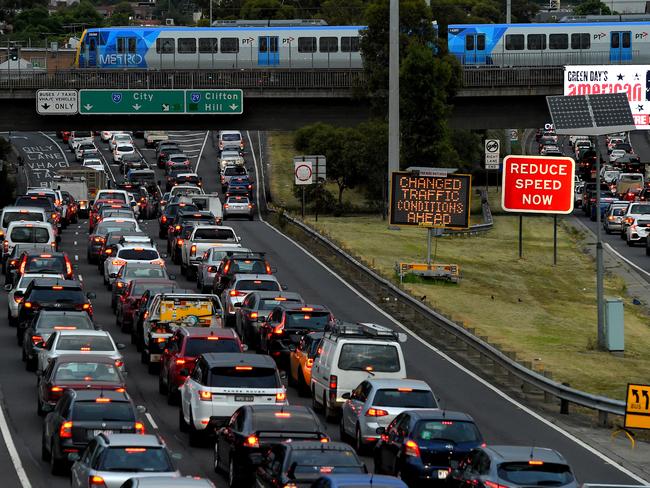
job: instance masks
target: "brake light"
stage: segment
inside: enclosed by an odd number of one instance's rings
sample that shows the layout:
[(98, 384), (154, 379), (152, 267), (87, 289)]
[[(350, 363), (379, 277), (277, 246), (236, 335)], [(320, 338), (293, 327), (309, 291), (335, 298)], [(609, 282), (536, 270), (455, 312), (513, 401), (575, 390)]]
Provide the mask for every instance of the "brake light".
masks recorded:
[(235, 369), (237, 371), (250, 371), (254, 368), (251, 366), (236, 366)]
[(236, 290), (230, 290), (229, 295), (232, 297), (237, 297), (239, 294), (240, 293)]
[(114, 266), (122, 266), (126, 264), (126, 260), (120, 259), (115, 259), (110, 263)]
[(55, 393), (59, 393), (63, 391), (63, 388), (58, 386), (53, 386), (50, 388), (50, 392)]
[(95, 399), (96, 403), (110, 403), (111, 401), (111, 399), (109, 398), (103, 397), (99, 397)]
[(210, 273), (216, 273), (217, 271), (217, 267), (215, 266), (208, 266), (207, 271)]
[(272, 271), (270, 266), (267, 262), (265, 266), (266, 272), (266, 274), (272, 274)]
[(369, 408), (365, 414), (365, 416), (374, 417), (381, 417), (386, 416), (389, 414), (386, 410), (373, 408)]
[(329, 384), (329, 388), (332, 389), (336, 390), (337, 388), (337, 380), (338, 380), (336, 375), (330, 375)]
[(310, 312), (314, 310), (313, 307), (303, 307), (302, 306), (301, 311), (307, 311), (305, 312), (309, 311)]
[(257, 319), (258, 317), (258, 312), (252, 312), (249, 314), (249, 318), (252, 319)]
[(26, 258), (23, 258), (20, 265), (19, 272), (22, 276), (24, 274), (26, 266)]
[(186, 360), (184, 359), (176, 359), (175, 362), (176, 365), (184, 365), (186, 362)]
[(227, 203), (225, 204), (224, 205), (225, 210), (226, 209), (229, 208), (229, 204)]
[(314, 360), (312, 358), (308, 358), (306, 362), (306, 367), (307, 369), (311, 369), (313, 365)]
[(274, 415), (279, 418), (289, 418), (291, 417), (291, 413), (287, 412), (276, 412)]
[(59, 431), (59, 437), (62, 439), (67, 439), (72, 438), (72, 432), (73, 422), (71, 421), (67, 421), (62, 424), (61, 425)]
[(64, 258), (65, 260), (66, 269), (66, 273), (68, 276), (72, 276), (73, 272), (72, 266), (70, 261), (67, 255), (66, 254)]
[(167, 222), (167, 217), (163, 215), (161, 218), (161, 223), (163, 223), (163, 224)]
[(276, 403), (284, 403), (286, 400), (286, 392), (278, 392), (280, 393), (276, 393)]
[(19, 296), (15, 294), (13, 298), (16, 303), (20, 303), (23, 299), (23, 297), (21, 296)]
[(117, 368), (121, 368), (124, 364), (125, 363), (121, 360), (115, 360), (115, 362), (114, 363)]
[(116, 392), (124, 393), (126, 390), (125, 388), (121, 387), (115, 389)]
[(96, 236), (95, 238), (94, 236), (94, 241), (97, 242), (104, 242), (104, 238), (100, 236)]
[(199, 396), (200, 400), (205, 401), (211, 401), (212, 399), (212, 393), (209, 391), (200, 390), (199, 392)]
[(139, 422), (135, 422), (134, 426), (136, 434), (143, 435), (145, 434), (145, 428), (143, 423), (138, 421)]
[(543, 465), (544, 463), (543, 461), (535, 460), (529, 460), (528, 463), (530, 465)]
[(412, 440), (408, 440), (405, 445), (405, 455), (409, 456), (420, 457), (420, 452), (419, 447), (416, 442)]
[(40, 343), (43, 343), (43, 337), (39, 335), (32, 335), (31, 338), (33, 345), (36, 345)]
[(23, 305), (24, 307), (30, 309), (28, 308), (33, 308), (33, 306), (32, 302), (25, 302)]
[(210, 336), (206, 338), (207, 340), (218, 341), (219, 339), (219, 337), (214, 336)]
[(83, 309), (81, 310), (92, 310), (91, 305), (87, 303), (84, 303), (81, 308)]
[(51, 287), (53, 291), (54, 290), (63, 290), (63, 287), (58, 285), (56, 285)]
[(398, 388), (398, 392), (411, 392), (414, 390), (411, 388)]
[(180, 247), (184, 243), (184, 239), (180, 238), (178, 238), (176, 244)]
[(92, 488), (92, 487), (101, 488), (106, 488), (106, 485), (103, 478), (99, 476), (94, 475), (89, 477), (89, 486)]
[(173, 228), (177, 231), (180, 231), (181, 230), (181, 226), (179, 225), (177, 225)]
[(486, 480), (483, 482), (486, 487), (487, 488), (507, 488), (506, 486), (490, 481)]
[(197, 247), (196, 245), (192, 245), (190, 249), (190, 255), (192, 256), (196, 255)]
[(248, 447), (255, 447), (255, 448), (259, 447), (259, 440), (257, 436), (253, 435), (247, 437), (245, 445)]

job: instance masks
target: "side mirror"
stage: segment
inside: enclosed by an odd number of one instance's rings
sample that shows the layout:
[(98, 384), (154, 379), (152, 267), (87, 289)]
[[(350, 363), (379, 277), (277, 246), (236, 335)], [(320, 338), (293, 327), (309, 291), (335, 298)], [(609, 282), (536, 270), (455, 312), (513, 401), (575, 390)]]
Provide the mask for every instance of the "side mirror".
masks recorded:
[(88, 299), (96, 299), (96, 293), (94, 292), (88, 292), (86, 295)]
[(287, 291), (288, 290), (288, 286), (283, 284), (282, 286), (281, 284), (281, 288), (283, 291)]
[(114, 273), (110, 273), (109, 276), (109, 277), (114, 279), (115, 278), (117, 277), (117, 273), (113, 272)]
[(167, 259), (168, 258), (168, 254), (167, 253), (163, 253), (159, 255), (164, 259)]
[(189, 376), (189, 370), (186, 368), (184, 368), (180, 370), (179, 373), (180, 376)]
[(4, 290), (8, 292), (12, 290), (12, 288), (13, 288), (11, 284), (5, 284), (4, 286)]
[(196, 256), (194, 259), (197, 261), (201, 261), (203, 260), (203, 256)]
[(174, 274), (170, 274), (169, 277), (170, 280), (176, 280), (176, 275)]
[(116, 346), (118, 350), (124, 350), (126, 347), (127, 346), (123, 343), (116, 343)]
[(147, 410), (146, 406), (142, 405), (138, 405), (137, 404), (136, 409), (139, 414), (144, 414), (148, 411)]
[(79, 453), (68, 453), (68, 461), (72, 462), (73, 463), (80, 460), (80, 456)]
[(242, 351), (243, 352), (248, 351), (248, 345), (244, 344), (241, 345)]
[(379, 427), (376, 429), (376, 433), (379, 435), (381, 435), (385, 434), (386, 430), (386, 428), (382, 426), (383, 427)]
[(350, 399), (351, 395), (349, 392), (347, 392), (341, 395), (342, 398), (347, 400)]

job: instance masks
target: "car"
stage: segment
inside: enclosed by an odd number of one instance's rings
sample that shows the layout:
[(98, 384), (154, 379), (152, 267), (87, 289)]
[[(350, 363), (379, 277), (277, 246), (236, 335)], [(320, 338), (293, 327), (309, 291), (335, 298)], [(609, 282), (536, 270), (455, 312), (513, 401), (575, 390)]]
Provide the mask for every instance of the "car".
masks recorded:
[(119, 488), (215, 488), (215, 485), (209, 479), (196, 476), (174, 477), (162, 477), (155, 475), (157, 476), (143, 477), (135, 477), (131, 478), (122, 484)]
[(200, 445), (206, 432), (213, 432), (215, 427), (225, 424), (239, 406), (253, 403), (258, 404), (287, 405), (287, 394), (274, 361), (268, 356), (239, 353), (208, 353), (200, 356), (191, 375), (187, 375), (188, 371), (181, 371), (180, 374), (188, 377), (180, 387), (179, 429), (183, 432), (188, 432), (190, 445)]
[[(174, 171), (170, 173), (167, 179), (167, 190), (169, 191), (173, 186), (182, 185), (193, 185), (199, 187), (203, 186), (202, 179), (197, 173), (189, 172), (178, 171)], [(172, 176), (173, 174), (173, 178), (169, 178)]]
[(308, 396), (310, 391), (311, 375), (311, 371), (314, 359), (316, 355), (322, 338), (324, 334), (323, 332), (310, 332), (303, 335), (300, 341), (291, 353), (289, 358), (288, 375), (289, 384), (295, 386), (301, 396)]
[(65, 390), (69, 389), (78, 390), (102, 390), (122, 392), (126, 391), (126, 381), (123, 374), (115, 365), (113, 359), (106, 357), (96, 356), (91, 359), (82, 354), (65, 354), (53, 360), (38, 378), (37, 385), (37, 413), (42, 416), (53, 410)]
[[(77, 454), (73, 456), (74, 463), (71, 469), (71, 488), (84, 488), (88, 487), (89, 480), (94, 480), (92, 487), (120, 488), (124, 486), (130, 486), (127, 481), (135, 477), (139, 479), (150, 477), (174, 479), (180, 477), (180, 473), (175, 467), (165, 443), (159, 435), (144, 435), (109, 433), (103, 433), (96, 436), (81, 455)], [(160, 483), (157, 487), (169, 486)]]
[(244, 196), (249, 197), (251, 200), (253, 196), (253, 182), (247, 177), (235, 177), (230, 179), (226, 193), (226, 197), (231, 196)]
[[(63, 474), (70, 468), (70, 454), (82, 453), (93, 438), (104, 431), (144, 434), (144, 424), (137, 420), (137, 410), (127, 392), (66, 389), (52, 412), (47, 413), (43, 426), (42, 447), (41, 456), (44, 461), (49, 461), (52, 474), (56, 475)], [(87, 476), (84, 481), (88, 480)]]
[(534, 446), (523, 446), (491, 445), (478, 447), (474, 450), (451, 471), (447, 484), (453, 488), (472, 486), (498, 487), (505, 486), (516, 488), (535, 486), (550, 486), (570, 488), (575, 488), (579, 486), (567, 461), (559, 452), (553, 449)]
[(268, 263), (265, 252), (253, 252), (242, 249), (236, 249), (227, 253), (223, 258), (216, 272), (215, 281), (213, 279), (213, 290), (217, 293), (222, 293), (223, 290), (230, 287), (234, 278), (238, 274), (265, 274), (270, 275), (278, 271)]
[(75, 157), (78, 162), (83, 161), (85, 157), (90, 156), (94, 156), (99, 157), (99, 150), (91, 140), (86, 142), (82, 142), (76, 146), (75, 151)]
[(254, 206), (248, 196), (243, 196), (239, 195), (237, 196), (227, 196), (226, 200), (223, 206), (223, 220), (233, 217), (245, 217), (249, 220), (254, 220)]
[(280, 292), (284, 289), (275, 276), (267, 274), (235, 274), (228, 284), (228, 287), (223, 289), (221, 293), (221, 302), (224, 308), (224, 319), (227, 326), (234, 325), (236, 308), (239, 307), (247, 294), (254, 291), (267, 291)]
[(113, 161), (116, 163), (120, 163), (123, 156), (127, 154), (133, 154), (136, 152), (135, 148), (132, 144), (119, 143), (113, 150), (112, 155), (113, 153)]
[(232, 130), (223, 130), (219, 131), (217, 139), (217, 150), (221, 153), (222, 151), (229, 150), (238, 151), (241, 155), (244, 150), (245, 145), (243, 136), (240, 131)]
[(149, 166), (145, 159), (137, 152), (123, 154), (120, 161), (120, 169), (123, 175), (127, 175), (130, 171), (137, 170), (145, 170), (149, 169)]
[(626, 244), (631, 247), (640, 243), (645, 244), (650, 233), (650, 215), (635, 218), (631, 225), (626, 226), (625, 235)]
[(17, 282), (24, 273), (35, 273), (55, 275), (63, 275), (64, 279), (70, 280), (74, 278), (74, 271), (69, 257), (64, 252), (51, 252), (47, 253), (27, 251), (23, 251), (19, 257), (15, 269), (12, 273), (7, 275), (7, 279), (13, 283)]
[(614, 232), (621, 232), (623, 225), (622, 225), (624, 216), (628, 206), (629, 206), (629, 202), (625, 201), (615, 201), (610, 204), (603, 219), (602, 224), (606, 234), (610, 234)]
[(112, 138), (113, 132), (114, 131), (101, 131), (100, 134), (100, 138), (102, 142), (107, 142)]
[(108, 289), (112, 291), (112, 286), (119, 270), (126, 262), (131, 262), (143, 264), (156, 264), (164, 267), (164, 260), (154, 246), (141, 243), (128, 242), (123, 244), (118, 244), (116, 251), (110, 259), (106, 259), (104, 263), (104, 281)]
[[(191, 234), (181, 243), (181, 254), (180, 258), (181, 269), (181, 273), (185, 275), (191, 280), (196, 278), (197, 270), (202, 258), (203, 254), (206, 250), (216, 246), (221, 246), (228, 247), (234, 245), (240, 244), (241, 240), (237, 235), (232, 227), (214, 225), (217, 221), (210, 212), (203, 211), (186, 217), (183, 213), (182, 219), (179, 217), (182, 222), (188, 222), (188, 218), (197, 224), (193, 228)], [(210, 216), (197, 221), (196, 216), (201, 214)]]
[(244, 166), (234, 165), (226, 166), (222, 172), (220, 179), (222, 192), (226, 192), (229, 183), (232, 178), (244, 177), (248, 177), (248, 172)]
[(180, 153), (175, 153), (168, 156), (164, 166), (166, 173), (168, 173), (171, 171), (185, 168), (188, 172), (191, 171), (191, 163), (187, 155)]
[(56, 251), (58, 247), (57, 242), (57, 235), (52, 226), (49, 222), (34, 222), (14, 221), (9, 224), (3, 244), (3, 255), (9, 255), (17, 244), (23, 245), (23, 250), (28, 250), (31, 248), (38, 252), (42, 252), (47, 249), (51, 252)]
[(20, 304), (24, 298), (24, 293), (28, 286), (33, 280), (41, 278), (51, 278), (53, 277), (63, 279), (63, 275), (58, 275), (54, 276), (49, 273), (45, 274), (37, 273), (24, 273), (14, 286), (10, 283), (5, 284), (5, 291), (8, 291), (7, 304), (8, 309), (7, 313), (8, 325), (13, 326), (17, 325)]
[(365, 465), (349, 445), (339, 442), (324, 443), (311, 441), (272, 444), (256, 471), (255, 482), (257, 488), (269, 488), (289, 486), (304, 487), (310, 484), (324, 474), (364, 474), (369, 473)]
[(87, 168), (106, 173), (105, 167), (103, 162), (98, 156), (85, 157), (82, 162), (82, 167)]
[(93, 141), (94, 139), (94, 135), (92, 131), (72, 131), (68, 139), (69, 148), (74, 151), (77, 146), (82, 142)]
[[(150, 290), (155, 293), (167, 291), (174, 287), (174, 281), (162, 278), (138, 278), (134, 279), (123, 275), (119, 278), (125, 278), (124, 280), (120, 279), (120, 283), (125, 283), (122, 287), (115, 287), (125, 289), (122, 293), (118, 295), (116, 303), (116, 324), (122, 332), (130, 333), (133, 323), (135, 314), (141, 298), (146, 290)], [(143, 268), (136, 267), (133, 269), (137, 271)]]
[(90, 358), (96, 356), (102, 356), (111, 358), (114, 362), (115, 366), (123, 372), (125, 371), (124, 359), (122, 355), (119, 351), (125, 348), (124, 344), (118, 343), (116, 344), (111, 336), (107, 331), (99, 330), (83, 330), (79, 329), (69, 330), (66, 329), (62, 330), (56, 330), (45, 343), (43, 347), (38, 349), (37, 367), (37, 371), (43, 372), (47, 367), (50, 361), (59, 356), (66, 354), (83, 354)]
[(128, 204), (129, 200), (128, 198), (128, 194), (125, 190), (113, 189), (101, 189), (103, 190), (98, 190), (95, 196), (95, 200), (92, 202), (95, 203), (104, 200), (108, 201), (111, 203), (123, 203)]
[(142, 352), (144, 348), (144, 324), (149, 317), (152, 303), (161, 295), (168, 294), (190, 292), (190, 290), (185, 290), (175, 282), (174, 284), (164, 291), (158, 292), (153, 292), (149, 289), (145, 290), (141, 297), (134, 313), (133, 324), (131, 328), (131, 343), (135, 345), (138, 352)]
[(240, 244), (234, 244), (229, 246), (214, 246), (204, 252), (202, 257), (198, 263), (197, 272), (197, 288), (202, 292), (209, 292), (212, 288), (212, 284), (215, 278), (219, 266), (226, 255), (230, 252), (250, 252), (250, 249), (240, 247)]
[(225, 426), (217, 430), (214, 448), (214, 468), (216, 473), (222, 469), (228, 471), (228, 479), (233, 481), (235, 485), (250, 484), (254, 481), (255, 471), (260, 464), (264, 453), (272, 445), (278, 443), (288, 443), (294, 441), (315, 441), (323, 443), (329, 442), (326, 428), (312, 409), (304, 406), (247, 405), (238, 408)]
[(101, 246), (98, 256), (98, 270), (101, 275), (104, 271), (104, 261), (110, 257), (114, 256), (117, 249), (117, 246), (124, 237), (128, 238), (141, 236), (142, 237), (147, 237), (144, 233), (135, 231), (131, 232), (123, 231), (114, 231), (107, 233)]
[(650, 203), (640, 202), (630, 202), (630, 203), (623, 217), (621, 233), (621, 239), (628, 241), (631, 239), (632, 244), (641, 238), (637, 235), (628, 234), (628, 227), (634, 224), (637, 219), (650, 219)]
[(330, 310), (326, 306), (315, 304), (299, 304), (283, 301), (277, 305), (265, 319), (259, 323), (259, 351), (272, 356), (281, 369), (289, 369), (289, 355), (294, 350), (304, 334), (311, 332), (324, 332), (329, 330), (335, 319)]
[(347, 398), (341, 409), (340, 430), (341, 440), (352, 439), (356, 450), (360, 455), (365, 454), (369, 447), (375, 444), (379, 438), (376, 430), (380, 427), (387, 428), (391, 421), (403, 411), (419, 409), (434, 409), (439, 408), (438, 403), (432, 390), (428, 384), (420, 380), (406, 379), (376, 379), (371, 377), (361, 383), (349, 394), (343, 394)]
[[(618, 198), (610, 191), (601, 191), (600, 198), (600, 209), (601, 219), (603, 219), (606, 212), (610, 204), (618, 200)], [(595, 200), (590, 207), (590, 220), (596, 222), (598, 217), (597, 214), (597, 208)]]
[(171, 154), (178, 154), (182, 152), (177, 142), (173, 141), (166, 141), (158, 144), (156, 148), (156, 156), (157, 164), (159, 168), (164, 168), (164, 164), (168, 159)]
[(21, 207), (7, 206), (2, 209), (0, 216), (0, 241), (4, 239), (10, 223), (16, 221), (26, 221), (47, 222), (48, 219), (44, 209), (36, 207)]
[(135, 262), (128, 261), (122, 265), (115, 276), (113, 285), (111, 291), (111, 303), (115, 303), (116, 308), (120, 296), (124, 293), (131, 280), (139, 278), (162, 280), (167, 282), (175, 279), (175, 275), (169, 274), (164, 263), (148, 263), (133, 261)]
[(368, 377), (394, 379), (406, 379), (406, 367), (400, 342), (406, 342), (406, 335), (376, 324), (366, 323), (351, 324), (342, 322), (335, 324), (325, 333), (312, 367), (311, 382), (312, 405), (315, 410), (324, 410), (327, 419), (334, 419), (343, 403), (347, 400), (343, 395), (349, 393)]
[[(242, 344), (237, 334), (232, 329), (197, 327), (179, 327), (167, 342), (161, 356), (159, 372), (159, 392), (167, 396), (168, 404), (176, 404), (179, 388), (184, 382), (188, 375), (192, 374), (198, 357), (202, 354), (211, 353), (242, 352), (246, 351), (246, 346)], [(180, 374), (181, 369), (188, 374)]]
[(374, 474), (335, 474), (322, 476), (312, 483), (311, 488), (408, 488), (404, 482), (393, 476), (380, 475)]
[(102, 200), (97, 202), (93, 205), (89, 219), (89, 233), (93, 232), (96, 225), (103, 220), (107, 218), (120, 218), (135, 219), (135, 215), (130, 204), (118, 201), (110, 201)]
[[(167, 248), (167, 252), (171, 257), (172, 263), (177, 264), (181, 264), (182, 256), (182, 247), (186, 240), (189, 239), (196, 225), (195, 221), (190, 221), (180, 225), (176, 225), (173, 230), (168, 230)], [(184, 274), (182, 268), (181, 270), (182, 274)], [(175, 228), (180, 226), (180, 229)]]
[(178, 202), (176, 203), (170, 203), (166, 205), (159, 219), (159, 232), (158, 234), (160, 239), (167, 237), (167, 233), (170, 225), (175, 219), (178, 212), (180, 211), (196, 212), (200, 211), (194, 203)]
[(89, 264), (96, 264), (99, 260), (99, 256), (106, 239), (108, 233), (117, 231), (124, 232), (142, 232), (136, 219), (130, 218), (105, 218), (102, 222), (98, 223), (96, 227), (88, 237), (87, 260)]
[(22, 358), (28, 371), (36, 371), (38, 351), (43, 348), (52, 334), (59, 330), (95, 330), (94, 324), (86, 312), (80, 311), (72, 311), (44, 310), (39, 313), (26, 328), (24, 333)]
[(219, 171), (223, 171), (224, 168), (228, 165), (244, 165), (245, 161), (241, 155), (239, 150), (234, 150), (230, 149), (221, 151), (219, 158)]
[(379, 427), (376, 432), (381, 436), (374, 449), (373, 454), (375, 473), (399, 476), (408, 486), (415, 486), (424, 482), (432, 482), (445, 483), (453, 466), (462, 460), (474, 449), (478, 448), (484, 443), (484, 439), (472, 417), (465, 413), (436, 409), (424, 410), (407, 410), (396, 416), (387, 428)]
[(161, 143), (165, 142), (169, 140), (169, 136), (166, 131), (154, 130), (146, 130), (143, 135), (145, 142), (145, 147), (152, 148)]
[(116, 146), (121, 143), (133, 145), (133, 140), (130, 134), (123, 132), (113, 132), (111, 139), (109, 141), (109, 149), (112, 153)]

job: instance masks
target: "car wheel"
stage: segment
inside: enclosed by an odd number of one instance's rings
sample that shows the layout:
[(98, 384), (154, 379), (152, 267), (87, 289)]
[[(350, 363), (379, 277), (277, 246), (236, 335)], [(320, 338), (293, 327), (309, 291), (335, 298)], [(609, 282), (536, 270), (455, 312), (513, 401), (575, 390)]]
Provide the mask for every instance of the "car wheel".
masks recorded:
[(159, 393), (163, 395), (167, 395), (168, 391), (168, 385), (165, 384), (163, 380), (162, 369), (161, 367), (160, 370), (158, 385), (158, 389)]
[(628, 247), (632, 247), (634, 246), (634, 242), (628, 238), (626, 238), (626, 243)]
[(336, 421), (337, 417), (336, 411), (328, 406), (327, 401), (327, 399), (325, 393), (323, 393), (323, 406), (325, 417), (327, 422), (332, 422)]
[(160, 363), (156, 362), (151, 361), (148, 357), (148, 373), (154, 375), (152, 374), (156, 374), (159, 370), (159, 364)]
[(317, 400), (316, 399), (316, 395), (314, 390), (312, 388), (312, 409), (316, 412), (322, 412), (323, 408), (323, 406), (319, 404)]
[(235, 463), (233, 458), (231, 457), (229, 462), (228, 479), (229, 484), (230, 488), (235, 488), (239, 486), (240, 482), (239, 476), (237, 475)]
[(214, 472), (217, 473), (221, 472), (222, 470), (220, 463), (219, 456), (219, 450), (218, 437), (215, 441), (214, 449), (213, 454), (214, 454), (213, 463)]
[(51, 474), (57, 476), (62, 475), (64, 470), (63, 461), (56, 458), (54, 454), (53, 441), (50, 448), (50, 470)]
[(182, 432), (187, 432), (188, 430), (188, 425), (185, 421), (183, 414), (183, 412), (182, 408), (183, 407), (179, 408), (179, 430)]
[(38, 416), (44, 416), (44, 412), (42, 404), (40, 400), (40, 398), (37, 393), (37, 412)]
[(51, 454), (46, 447), (45, 435), (43, 432), (42, 436), (41, 449), (41, 459), (46, 462), (49, 462)]
[(355, 433), (355, 449), (360, 456), (364, 455), (365, 454), (367, 450), (367, 446), (363, 441), (359, 425), (357, 425)]

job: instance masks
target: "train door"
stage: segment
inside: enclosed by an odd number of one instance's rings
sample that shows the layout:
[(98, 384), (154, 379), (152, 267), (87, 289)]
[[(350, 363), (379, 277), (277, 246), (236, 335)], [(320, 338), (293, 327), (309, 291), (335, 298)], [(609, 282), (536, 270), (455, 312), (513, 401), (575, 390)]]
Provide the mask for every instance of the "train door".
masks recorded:
[(485, 52), (486, 46), (486, 34), (467, 34), (465, 38), (465, 44), (463, 64), (486, 64), (486, 56)]
[(274, 66), (279, 64), (279, 55), (278, 36), (260, 36), (258, 39), (258, 66)]
[(84, 67), (88, 67), (93, 68), (97, 67), (97, 63), (98, 53), (97, 55), (98, 47), (98, 42), (99, 38), (97, 33), (90, 33), (86, 41), (85, 46), (85, 61)]
[(632, 57), (631, 35), (631, 31), (612, 31), (610, 34), (610, 62), (616, 62), (631, 61)]

